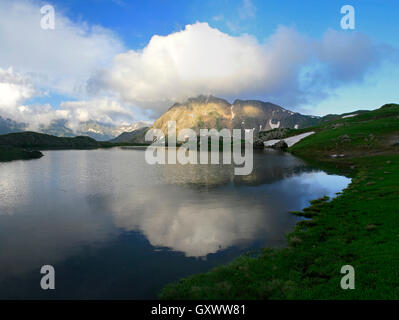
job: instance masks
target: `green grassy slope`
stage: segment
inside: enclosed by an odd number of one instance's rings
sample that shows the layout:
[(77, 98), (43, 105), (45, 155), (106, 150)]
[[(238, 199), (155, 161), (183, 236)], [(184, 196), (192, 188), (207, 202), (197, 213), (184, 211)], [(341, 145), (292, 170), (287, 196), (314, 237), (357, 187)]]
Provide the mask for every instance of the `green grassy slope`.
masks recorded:
[[(299, 214), (312, 218), (298, 223), (293, 232), (287, 235), (288, 247), (280, 249), (263, 249), (257, 257), (243, 255), (228, 265), (219, 267), (205, 274), (196, 275), (168, 285), (160, 292), (160, 297), (166, 299), (399, 299), (399, 149), (398, 145), (399, 129), (399, 105), (391, 104), (370, 112), (365, 112), (355, 117), (336, 120), (308, 129), (298, 131), (294, 134), (315, 130), (315, 134), (304, 139), (289, 150), (293, 153), (338, 173), (345, 173), (353, 178), (352, 183), (340, 196), (328, 202), (325, 198), (313, 201), (311, 206)], [(355, 290), (343, 290), (340, 286), (342, 275), (339, 270), (346, 264), (352, 265), (356, 270)], [(343, 154), (341, 158), (331, 158), (335, 154)]]
[[(310, 136), (291, 148), (292, 153), (305, 156), (315, 153), (318, 159), (333, 154), (344, 154), (349, 157), (357, 155), (362, 156), (384, 152), (395, 152), (399, 150), (399, 105), (394, 104), (390, 104), (373, 111), (364, 113), (354, 117), (337, 120), (316, 127), (300, 130), (303, 132), (312, 131), (316, 131), (316, 134)], [(290, 135), (298, 134), (294, 132)]]

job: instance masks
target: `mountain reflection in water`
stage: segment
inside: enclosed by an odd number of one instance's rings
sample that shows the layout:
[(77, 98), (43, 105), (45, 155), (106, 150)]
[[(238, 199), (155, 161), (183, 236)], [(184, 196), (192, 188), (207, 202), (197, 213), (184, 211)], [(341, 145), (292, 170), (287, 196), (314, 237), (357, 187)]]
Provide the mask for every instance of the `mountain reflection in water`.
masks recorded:
[[(351, 181), (345, 177), (329, 175), (288, 154), (271, 151), (254, 152), (254, 170), (249, 176), (234, 176), (234, 165), (147, 165), (144, 158), (144, 150), (115, 150), (45, 151), (45, 157), (38, 160), (0, 163), (0, 286), (8, 290), (0, 290), (0, 297), (41, 297), (36, 281), (41, 265), (50, 264), (60, 271), (58, 281), (69, 281), (83, 270), (97, 270), (88, 274), (83, 283), (90, 282), (91, 288), (80, 288), (78, 294), (73, 287), (58, 291), (59, 297), (107, 297), (112, 291), (109, 287), (104, 294), (98, 287), (99, 277), (109, 277), (126, 285), (115, 286), (114, 293), (120, 297), (153, 297), (158, 289), (167, 282), (192, 273), (205, 271), (216, 265), (227, 262), (243, 252), (265, 246), (280, 246), (285, 244), (285, 235), (299, 219), (287, 211), (298, 210), (308, 205), (309, 200), (326, 195), (333, 196)], [(141, 282), (141, 278), (148, 278), (148, 272), (164, 268), (166, 263), (175, 266), (164, 271), (150, 283)], [(136, 292), (129, 291), (128, 283), (136, 283)]]

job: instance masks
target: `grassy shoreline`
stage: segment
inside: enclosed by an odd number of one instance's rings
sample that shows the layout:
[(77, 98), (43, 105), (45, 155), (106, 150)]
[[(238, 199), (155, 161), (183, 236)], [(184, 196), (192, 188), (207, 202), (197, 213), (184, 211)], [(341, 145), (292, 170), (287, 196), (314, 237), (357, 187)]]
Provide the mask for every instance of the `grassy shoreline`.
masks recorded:
[[(257, 256), (242, 256), (225, 266), (220, 266), (204, 274), (195, 275), (168, 285), (162, 289), (159, 296), (163, 299), (399, 299), (399, 152), (396, 138), (399, 134), (399, 105), (388, 105), (371, 112), (363, 113), (358, 116), (330, 122), (308, 130), (317, 132), (288, 149), (291, 153), (334, 172), (352, 177), (352, 181), (340, 196), (328, 201), (324, 198), (312, 201), (310, 206), (302, 211), (295, 213), (311, 218), (298, 223), (292, 232), (287, 234), (288, 246), (280, 249), (263, 248)], [(339, 285), (343, 276), (340, 272), (341, 267), (348, 264), (355, 268), (355, 290), (343, 290)]]

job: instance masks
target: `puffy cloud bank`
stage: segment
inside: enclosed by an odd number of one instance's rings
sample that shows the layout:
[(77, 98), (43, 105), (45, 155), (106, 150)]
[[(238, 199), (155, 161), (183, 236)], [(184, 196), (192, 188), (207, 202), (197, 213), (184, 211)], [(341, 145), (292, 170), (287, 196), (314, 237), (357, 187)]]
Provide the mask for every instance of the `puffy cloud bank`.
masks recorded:
[(126, 120), (133, 121), (134, 115), (132, 111), (117, 101), (109, 98), (93, 98), (95, 99), (84, 101), (75, 101), (63, 102), (60, 106), (61, 109), (66, 112), (66, 117), (69, 121), (69, 126), (75, 131), (78, 127), (80, 122), (86, 122), (92, 120), (115, 125), (126, 124)]
[(381, 48), (373, 43), (368, 37), (359, 33), (350, 33), (328, 30), (321, 39), (309, 39), (292, 28), (281, 26), (267, 39), (262, 44), (250, 35), (231, 36), (211, 27), (206, 23), (197, 23), (192, 25), (187, 25), (184, 30), (164, 36), (155, 35), (144, 49), (139, 51), (132, 50), (116, 55), (112, 68), (104, 69), (91, 78), (88, 88), (93, 92), (102, 89), (118, 94), (123, 100), (146, 108), (150, 107), (160, 112), (165, 111), (171, 102), (177, 101), (200, 94), (212, 94), (224, 97), (253, 96), (266, 98), (271, 101), (290, 106), (295, 106), (322, 95), (324, 90), (353, 81), (361, 81), (368, 71), (381, 60)]
[[(0, 56), (0, 116), (29, 124), (30, 129), (35, 130), (41, 125), (45, 126), (58, 119), (66, 119), (71, 129), (75, 129), (80, 121), (94, 120), (114, 124), (120, 124), (133, 121), (133, 114), (131, 109), (109, 96), (104, 96), (93, 98), (88, 97), (86, 93), (86, 83), (90, 76), (99, 68), (105, 67), (112, 61), (113, 57), (124, 50), (123, 44), (114, 33), (107, 29), (97, 26), (91, 26), (83, 22), (74, 22), (65, 16), (61, 10), (55, 7), (55, 30), (42, 30), (40, 23), (42, 16), (40, 12), (40, 3), (35, 1), (16, 1), (2, 0), (0, 4), (0, 11), (2, 15), (0, 22), (0, 41), (1, 45)], [(57, 108), (49, 104), (41, 105), (31, 105), (30, 99), (55, 93), (77, 101), (64, 102)]]
[(6, 69), (11, 66), (18, 72), (28, 73), (38, 87), (54, 90), (63, 94), (80, 94), (84, 89), (85, 83), (92, 72), (98, 68), (106, 66), (116, 54), (124, 51), (123, 45), (116, 35), (109, 30), (97, 25), (91, 26), (83, 22), (74, 22), (64, 15), (61, 9), (55, 8), (55, 30), (42, 30), (40, 23), (42, 16), (40, 12), (41, 4), (36, 1), (19, 1), (1, 0), (0, 5), (1, 18), (0, 23), (0, 41), (1, 45), (0, 56), (0, 67)]
[[(231, 36), (204, 23), (188, 24), (184, 30), (164, 36), (154, 35), (144, 49), (126, 51), (123, 44), (113, 32), (100, 26), (91, 26), (86, 23), (73, 21), (55, 7), (55, 30), (43, 30), (40, 26), (40, 3), (35, 1), (20, 1), (2, 0), (0, 4), (0, 12), (4, 13), (0, 22), (0, 42), (3, 48), (0, 52), (0, 116), (29, 123), (32, 129), (58, 119), (67, 119), (72, 130), (81, 121), (93, 120), (115, 124), (122, 124), (133, 120), (132, 105), (155, 112), (155, 115), (165, 111), (175, 102), (201, 94), (211, 94), (225, 98), (254, 98), (267, 100), (294, 109), (302, 104), (315, 103), (326, 96), (330, 89), (356, 81), (362, 81), (367, 73), (383, 59), (382, 47), (374, 44), (368, 37), (356, 32), (342, 32), (328, 30), (321, 39), (309, 39), (293, 28), (281, 26), (268, 38), (261, 42), (251, 35)], [(44, 105), (33, 105), (30, 99), (49, 94), (63, 95), (67, 101), (58, 106)], [(255, 14), (250, 1), (246, 1), (247, 17)]]
[(23, 101), (31, 97), (35, 94), (35, 90), (32, 83), (22, 75), (14, 72), (13, 68), (10, 67), (6, 70), (0, 68), (0, 108), (6, 108), (7, 106), (14, 107)]
[(125, 123), (126, 119), (133, 120), (134, 116), (132, 111), (113, 99), (104, 97), (100, 98), (94, 98), (90, 100), (74, 101), (62, 102), (58, 109), (52, 108), (49, 104), (45, 105), (23, 105), (26, 100), (33, 97), (37, 92), (29, 78), (21, 74), (16, 72), (11, 68), (5, 70), (0, 68), (0, 115), (8, 118), (27, 123), (31, 130), (37, 130), (40, 125), (49, 125), (53, 120), (64, 119), (68, 121), (68, 126), (74, 130), (78, 129), (79, 123), (93, 120), (114, 125)]

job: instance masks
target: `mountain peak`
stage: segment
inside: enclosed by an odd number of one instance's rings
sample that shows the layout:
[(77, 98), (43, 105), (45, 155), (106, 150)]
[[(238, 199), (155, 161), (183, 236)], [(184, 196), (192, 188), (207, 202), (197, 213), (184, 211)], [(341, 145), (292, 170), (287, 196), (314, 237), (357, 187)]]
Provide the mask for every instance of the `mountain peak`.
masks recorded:
[(233, 104), (223, 99), (210, 95), (200, 95), (196, 97), (188, 98), (185, 102), (179, 103), (175, 103), (170, 109), (154, 122), (154, 127), (167, 132), (168, 124), (169, 121), (176, 121), (176, 127), (177, 131), (187, 128), (194, 129), (197, 133), (201, 129), (208, 129), (215, 128), (219, 130), (224, 128), (233, 129), (253, 129), (256, 131), (270, 130), (276, 128), (301, 128), (317, 124), (319, 119), (292, 112), (272, 103), (258, 100), (244, 100), (236, 99)]
[(198, 104), (217, 103), (226, 105), (230, 105), (229, 102), (221, 98), (211, 95), (206, 95), (202, 94), (195, 97), (191, 97), (181, 102), (176, 102), (171, 108), (175, 107), (188, 105), (193, 104)]
[(237, 99), (233, 102), (232, 106), (239, 105), (254, 105), (265, 108), (272, 108), (276, 109), (277, 108), (285, 110), (284, 108), (276, 104), (274, 104), (270, 102), (259, 100), (245, 100)]

